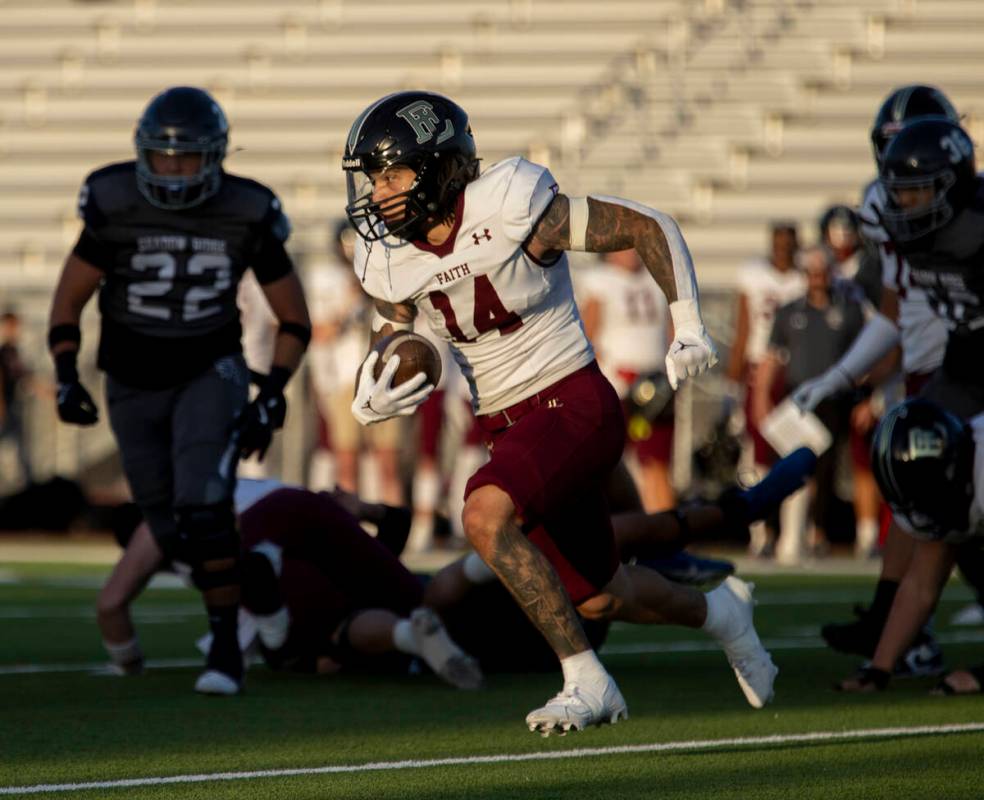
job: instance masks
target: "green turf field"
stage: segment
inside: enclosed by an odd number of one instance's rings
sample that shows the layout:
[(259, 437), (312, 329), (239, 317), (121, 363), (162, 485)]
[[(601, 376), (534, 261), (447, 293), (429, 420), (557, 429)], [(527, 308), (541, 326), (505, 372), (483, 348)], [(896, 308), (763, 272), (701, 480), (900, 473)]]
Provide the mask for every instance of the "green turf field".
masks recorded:
[[(91, 674), (103, 658), (91, 606), (105, 568), (7, 564), (0, 571), (0, 796), (112, 798), (552, 798), (720, 798), (724, 800), (824, 798), (982, 798), (984, 789), (984, 697), (943, 698), (928, 695), (933, 680), (896, 681), (884, 695), (837, 695), (829, 686), (852, 669), (855, 662), (820, 647), (819, 624), (849, 615), (852, 602), (868, 600), (870, 578), (757, 578), (758, 626), (781, 670), (774, 704), (759, 712), (747, 706), (723, 657), (698, 631), (615, 626), (605, 656), (627, 700), (631, 718), (622, 724), (546, 741), (526, 731), (522, 717), (561, 687), (557, 675), (491, 676), (485, 690), (471, 694), (450, 689), (428, 674), (388, 680), (338, 676), (325, 678), (278, 674), (256, 666), (249, 674), (247, 695), (230, 699), (202, 698), (190, 691), (198, 668), (192, 640), (206, 628), (195, 594), (181, 589), (151, 589), (136, 606), (136, 620), (148, 659), (164, 662), (141, 677), (121, 679)], [(984, 628), (948, 628), (948, 617), (970, 597), (965, 589), (952, 583), (939, 610), (938, 625), (950, 666), (984, 660)]]

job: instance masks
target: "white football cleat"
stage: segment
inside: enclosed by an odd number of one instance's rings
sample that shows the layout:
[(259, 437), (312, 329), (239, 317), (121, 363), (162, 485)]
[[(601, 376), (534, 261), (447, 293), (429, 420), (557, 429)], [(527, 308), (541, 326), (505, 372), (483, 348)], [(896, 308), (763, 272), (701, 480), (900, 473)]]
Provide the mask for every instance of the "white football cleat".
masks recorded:
[(753, 624), (753, 606), (752, 591), (755, 586), (732, 576), (726, 579), (721, 586), (725, 595), (732, 603), (731, 615), (732, 629), (727, 639), (722, 638), (720, 642), (742, 690), (749, 704), (756, 708), (761, 708), (773, 698), (773, 685), (778, 672), (769, 653), (763, 646)]
[(526, 724), (531, 732), (538, 732), (545, 737), (555, 732), (563, 736), (570, 731), (581, 731), (591, 725), (599, 726), (608, 723), (613, 724), (628, 718), (627, 707), (623, 697), (613, 678), (609, 675), (606, 683), (599, 693), (574, 684), (565, 684), (564, 689), (544, 706), (529, 713), (526, 718)]
[(409, 619), (420, 656), (436, 674), (448, 683), (460, 689), (479, 689), (484, 681), (484, 676), (477, 660), (467, 654), (450, 638), (439, 617), (432, 609), (420, 607), (412, 612)]
[(195, 691), (204, 694), (219, 696), (231, 696), (238, 695), (242, 689), (241, 684), (225, 673), (216, 670), (208, 669), (200, 675), (195, 684)]

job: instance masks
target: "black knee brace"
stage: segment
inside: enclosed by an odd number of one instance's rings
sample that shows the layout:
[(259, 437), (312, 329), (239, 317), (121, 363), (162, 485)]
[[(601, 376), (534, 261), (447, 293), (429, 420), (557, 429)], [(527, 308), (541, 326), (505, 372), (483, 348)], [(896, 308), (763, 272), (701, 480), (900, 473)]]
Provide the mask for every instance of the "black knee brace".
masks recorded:
[(231, 499), (217, 504), (179, 507), (175, 509), (179, 545), (176, 557), (187, 562), (192, 568), (192, 580), (201, 591), (240, 583), (239, 539)]

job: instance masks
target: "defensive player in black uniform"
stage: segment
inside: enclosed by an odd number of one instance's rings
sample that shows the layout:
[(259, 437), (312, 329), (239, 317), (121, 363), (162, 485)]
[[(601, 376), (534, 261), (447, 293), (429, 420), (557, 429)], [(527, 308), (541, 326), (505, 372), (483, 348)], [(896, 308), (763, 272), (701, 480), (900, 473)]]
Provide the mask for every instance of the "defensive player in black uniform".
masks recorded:
[(949, 119), (929, 118), (912, 122), (895, 136), (884, 154), (879, 175), (887, 197), (882, 221), (896, 248), (909, 262), (911, 284), (926, 291), (932, 309), (946, 323), (948, 334), (943, 363), (920, 395), (936, 402), (965, 421), (984, 410), (984, 374), (978, 361), (984, 345), (984, 180), (977, 175), (972, 141), (962, 127)]
[[(85, 227), (67, 260), (54, 295), (48, 341), (57, 368), (59, 417), (65, 422), (89, 426), (98, 420), (97, 406), (79, 380), (76, 362), (81, 340), (79, 322), (82, 309), (97, 289), (102, 322), (97, 364), (105, 373), (109, 417), (133, 494), (164, 553), (193, 565), (195, 585), (202, 591), (214, 638), (205, 669), (194, 688), (208, 694), (237, 694), (242, 687), (243, 665), (236, 634), (240, 576), (238, 537), (232, 503), (238, 457), (266, 451), (274, 431), (282, 426), (287, 408), (283, 392), (310, 339), (310, 324), (301, 286), (284, 246), (291, 227), (274, 192), (257, 182), (223, 172), (229, 125), (220, 107), (205, 90), (176, 86), (154, 97), (138, 122), (135, 138), (137, 160), (109, 165), (90, 174), (82, 185), (78, 208)], [(254, 401), (248, 402), (249, 374), (243, 357), (236, 287), (247, 267), (253, 269), (280, 324), (271, 370)], [(109, 641), (106, 646), (124, 651), (135, 641)]]

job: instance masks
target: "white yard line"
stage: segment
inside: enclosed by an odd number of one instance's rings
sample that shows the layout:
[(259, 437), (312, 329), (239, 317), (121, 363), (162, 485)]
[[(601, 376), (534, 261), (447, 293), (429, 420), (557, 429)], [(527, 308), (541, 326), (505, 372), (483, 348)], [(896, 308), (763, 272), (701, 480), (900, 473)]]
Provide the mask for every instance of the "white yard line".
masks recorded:
[(101, 789), (110, 789), (304, 776), (389, 771), (541, 761), (565, 760), (617, 755), (697, 751), (736, 747), (767, 747), (847, 741), (857, 741), (984, 732), (984, 723), (847, 730), (718, 739), (682, 741), (596, 748), (579, 748), (574, 750), (459, 757), (419, 760), (390, 761), (302, 768), (192, 774), (88, 782), (0, 787), (0, 795), (23, 795), (47, 792), (74, 792)]

